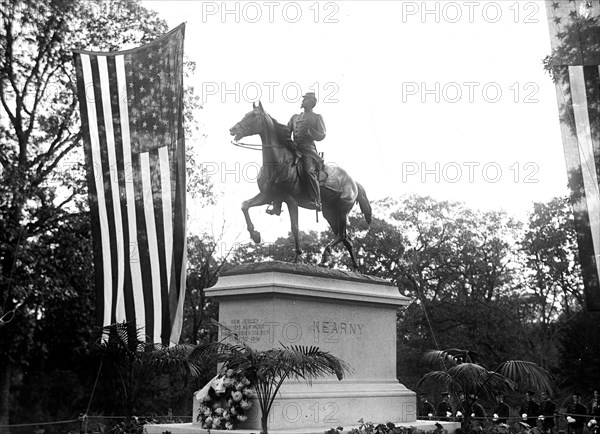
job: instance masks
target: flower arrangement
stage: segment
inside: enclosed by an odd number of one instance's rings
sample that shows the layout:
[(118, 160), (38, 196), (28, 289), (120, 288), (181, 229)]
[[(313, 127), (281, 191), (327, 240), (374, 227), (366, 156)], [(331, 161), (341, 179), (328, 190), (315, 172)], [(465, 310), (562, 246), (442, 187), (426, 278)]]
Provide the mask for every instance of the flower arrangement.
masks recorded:
[(229, 368), (225, 373), (216, 377), (201, 391), (196, 393), (202, 393), (196, 397), (200, 402), (197, 418), (203, 429), (223, 429), (232, 430), (236, 428), (239, 423), (247, 420), (247, 412), (252, 406), (250, 399), (252, 395), (251, 382), (245, 377)]

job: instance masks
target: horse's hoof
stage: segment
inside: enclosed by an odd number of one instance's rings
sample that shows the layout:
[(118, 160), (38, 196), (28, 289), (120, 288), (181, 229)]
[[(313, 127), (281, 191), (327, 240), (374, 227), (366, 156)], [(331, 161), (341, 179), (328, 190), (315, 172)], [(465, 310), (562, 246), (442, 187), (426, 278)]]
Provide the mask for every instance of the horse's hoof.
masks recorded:
[(251, 234), (251, 239), (257, 244), (261, 242), (261, 237), (260, 232), (256, 231), (252, 231)]

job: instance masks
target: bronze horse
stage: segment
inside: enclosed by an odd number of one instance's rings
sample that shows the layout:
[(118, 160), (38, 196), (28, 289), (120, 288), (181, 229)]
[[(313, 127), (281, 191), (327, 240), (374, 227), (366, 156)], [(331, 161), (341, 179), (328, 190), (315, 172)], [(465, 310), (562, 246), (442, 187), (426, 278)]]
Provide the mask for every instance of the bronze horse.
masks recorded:
[[(295, 242), (295, 263), (302, 253), (299, 245), (298, 234), (298, 206), (306, 208), (311, 199), (303, 188), (297, 166), (292, 165), (294, 157), (289, 146), (291, 135), (289, 128), (270, 117), (259, 102), (258, 106), (253, 103), (253, 110), (246, 114), (241, 121), (234, 125), (230, 130), (235, 142), (252, 135), (259, 135), (261, 139), (263, 163), (257, 181), (260, 193), (254, 197), (241, 203), (250, 236), (255, 243), (261, 242), (260, 232), (256, 231), (249, 215), (250, 208), (280, 201), (287, 204), (291, 222), (291, 229)], [(357, 183), (342, 169), (325, 165), (319, 178), (320, 182), (323, 215), (328, 222), (335, 235), (334, 239), (324, 248), (320, 264), (324, 264), (332, 248), (339, 243), (343, 243), (350, 255), (354, 269), (359, 269), (347, 233), (347, 217), (357, 201), (367, 222), (371, 223), (371, 207), (363, 187)]]

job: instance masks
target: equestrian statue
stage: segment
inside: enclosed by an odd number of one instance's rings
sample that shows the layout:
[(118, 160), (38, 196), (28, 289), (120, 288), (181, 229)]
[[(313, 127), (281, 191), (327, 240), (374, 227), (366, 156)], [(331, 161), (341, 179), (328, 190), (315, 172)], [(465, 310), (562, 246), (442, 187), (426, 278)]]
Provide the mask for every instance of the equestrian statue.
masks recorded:
[(363, 187), (352, 179), (343, 168), (326, 166), (317, 152), (315, 141), (321, 141), (325, 136), (325, 126), (321, 116), (312, 111), (317, 102), (314, 93), (308, 93), (303, 97), (302, 106), (305, 112), (293, 116), (287, 126), (279, 123), (266, 112), (260, 102), (236, 124), (230, 130), (230, 134), (234, 136), (233, 143), (237, 144), (242, 138), (253, 135), (260, 135), (263, 162), (257, 180), (260, 193), (242, 203), (242, 208), (250, 235), (254, 242), (260, 243), (261, 239), (260, 233), (256, 231), (249, 215), (249, 208), (263, 205), (272, 204), (267, 213), (280, 215), (282, 202), (286, 203), (290, 216), (292, 234), (295, 242), (295, 263), (299, 260), (302, 253), (299, 245), (298, 222), (298, 207), (322, 211), (336, 237), (323, 249), (320, 265), (325, 265), (332, 248), (342, 242), (350, 255), (354, 269), (358, 271), (358, 265), (347, 232), (347, 218), (355, 203), (358, 203), (367, 223), (371, 224), (371, 207)]

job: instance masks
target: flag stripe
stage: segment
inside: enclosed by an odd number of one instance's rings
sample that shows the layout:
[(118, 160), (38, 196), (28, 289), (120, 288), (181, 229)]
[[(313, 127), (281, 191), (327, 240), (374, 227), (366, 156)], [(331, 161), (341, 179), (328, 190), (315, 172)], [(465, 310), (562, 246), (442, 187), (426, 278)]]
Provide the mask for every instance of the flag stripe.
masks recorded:
[(76, 52), (78, 84), (85, 144), (93, 232), (97, 292), (103, 296), (98, 304), (102, 326), (127, 321), (147, 336), (147, 341), (171, 344), (178, 342), (181, 330), (185, 276), (185, 168), (183, 126), (183, 95), (182, 74), (184, 25), (140, 48), (118, 53)]
[(600, 202), (598, 192), (598, 178), (597, 174), (598, 154), (593, 149), (593, 140), (590, 119), (595, 120), (598, 116), (598, 107), (589, 104), (586, 85), (589, 81), (585, 74), (590, 68), (578, 66), (561, 66), (556, 68), (557, 77), (556, 84), (558, 103), (561, 113), (561, 131), (575, 225), (577, 234), (578, 250), (585, 290), (587, 309), (592, 310), (600, 310), (600, 272), (598, 264), (598, 244), (593, 241), (598, 239), (598, 225)]
[[(133, 287), (132, 262), (131, 251), (132, 246), (131, 235), (128, 230), (129, 226), (129, 216), (127, 210), (127, 194), (125, 180), (125, 170), (123, 150), (123, 135), (121, 117), (121, 109), (119, 101), (119, 85), (117, 77), (117, 71), (116, 60), (114, 56), (106, 56), (108, 79), (108, 88), (112, 113), (112, 122), (114, 137), (114, 150), (116, 161), (116, 174), (118, 186), (114, 188), (119, 193), (119, 211), (121, 216), (120, 227), (119, 229), (122, 234), (123, 242), (122, 255), (120, 259), (123, 261), (122, 266), (124, 275), (122, 289), (124, 299), (126, 294), (131, 293)], [(133, 236), (135, 240), (135, 232)]]
[[(583, 197), (590, 228), (592, 245), (592, 251), (587, 253), (597, 257), (600, 252), (600, 197), (598, 177), (593, 148), (586, 88), (586, 82), (583, 66), (570, 66), (569, 71), (569, 78), (571, 85), (572, 106), (575, 124), (583, 187)], [(599, 263), (596, 259), (596, 276), (600, 275)]]
[(588, 114), (590, 121), (591, 139), (593, 158), (596, 171), (596, 180), (600, 181), (600, 66), (587, 66), (583, 68), (585, 72), (588, 103)]
[(98, 60), (98, 56), (90, 57), (93, 85), (93, 98), (98, 126), (97, 130), (99, 151), (103, 186), (105, 193), (104, 202), (108, 225), (108, 237), (111, 248), (109, 252), (111, 267), (111, 284), (113, 305), (112, 303), (111, 320), (118, 323), (120, 314), (123, 310), (123, 294), (119, 290), (118, 285), (117, 256), (113, 253), (117, 246), (117, 236), (115, 224), (112, 195), (112, 190), (113, 186), (110, 181), (110, 171), (111, 171), (106, 144), (107, 140), (105, 127), (104, 112), (102, 105), (102, 94), (100, 83)]
[[(120, 118), (120, 109), (118, 99), (115, 59), (113, 56), (104, 56), (99, 58), (99, 62), (103, 100), (103, 105), (110, 108), (109, 112), (105, 107), (105, 121), (110, 120), (107, 130), (112, 129), (110, 136), (115, 146), (110, 146), (110, 138), (107, 145), (109, 153), (109, 159), (112, 153), (114, 157), (114, 164), (111, 160), (111, 182), (117, 227), (117, 235), (122, 238), (122, 242), (117, 247), (118, 270), (124, 274), (118, 280), (118, 291), (124, 294), (130, 293), (132, 286), (130, 264), (130, 248), (129, 235), (127, 230), (128, 224), (126, 209), (124, 205), (125, 192), (122, 137)], [(102, 72), (102, 63), (106, 63), (106, 73)], [(107, 79), (102, 80), (103, 73)]]
[[(142, 276), (144, 294), (151, 294), (155, 291), (153, 275), (157, 271), (151, 257), (152, 254), (156, 255), (158, 254), (154, 247), (150, 244), (150, 240), (154, 237), (154, 219), (152, 213), (147, 213), (145, 207), (148, 203), (152, 208), (152, 196), (144, 191), (145, 187), (145, 174), (143, 170), (143, 160), (141, 155), (136, 155), (133, 159), (132, 164), (132, 168), (135, 192), (135, 200), (134, 207), (136, 211), (138, 232), (137, 243)], [(146, 314), (146, 334), (149, 341), (156, 342), (154, 334), (154, 314), (157, 308), (153, 303), (152, 295), (145, 297)], [(148, 222), (151, 219), (152, 224)]]
[(160, 170), (159, 165), (158, 152), (154, 151), (149, 153), (149, 159), (152, 193), (154, 199), (153, 203), (156, 228), (156, 241), (158, 245), (158, 257), (160, 273), (160, 305), (156, 305), (162, 310), (161, 323), (161, 333), (160, 331), (161, 340), (164, 344), (164, 332), (170, 332), (169, 324), (170, 320), (168, 315), (169, 307), (166, 301), (169, 283), (167, 279), (166, 262), (167, 262), (164, 230), (165, 230), (164, 218), (173, 218), (162, 213), (162, 207), (163, 203), (161, 199), (162, 188), (160, 184)]
[(124, 301), (124, 247), (123, 232), (118, 179), (118, 174), (116, 152), (113, 127), (113, 119), (108, 74), (107, 60), (105, 56), (97, 56), (99, 80), (99, 88), (101, 96), (102, 117), (104, 119), (105, 147), (108, 163), (108, 182), (110, 182), (110, 187), (111, 199), (114, 216), (114, 230), (116, 241), (112, 255), (116, 254), (117, 276), (116, 289), (117, 295), (116, 322), (122, 322), (126, 320)]
[[(125, 77), (125, 62), (123, 54), (115, 56), (115, 63), (118, 95), (119, 99), (119, 122), (121, 126), (121, 139), (123, 146), (123, 184), (125, 187), (125, 200), (124, 204), (127, 214), (127, 224), (129, 243), (127, 251), (129, 270), (131, 274), (131, 287), (126, 289), (133, 292), (133, 288), (144, 288), (144, 283), (141, 268), (142, 263), (139, 252), (138, 229), (135, 202), (135, 193), (133, 184), (134, 180), (133, 173), (133, 165), (131, 157), (131, 137), (129, 127), (129, 113), (127, 89), (127, 81)], [(137, 315), (140, 319), (145, 317), (145, 310), (152, 309), (152, 305), (143, 304), (144, 312)], [(144, 324), (138, 324), (142, 334), (146, 332)]]
[[(94, 174), (94, 164), (92, 155), (89, 118), (87, 105), (86, 88), (85, 86), (82, 57), (80, 56), (75, 56), (77, 77), (82, 78), (77, 80), (77, 89), (80, 105), (85, 164), (88, 169), (86, 173), (89, 195), (89, 201), (91, 221), (92, 234), (101, 234), (101, 226), (98, 205), (98, 196)], [(105, 297), (107, 292), (103, 286), (105, 281), (104, 277), (104, 268), (102, 258), (102, 240), (100, 236), (93, 236), (92, 241), (94, 257), (100, 259), (95, 261), (95, 272), (94, 277), (96, 288), (102, 289), (96, 291), (96, 302), (97, 306), (96, 313), (97, 323), (103, 324), (105, 319), (104, 315), (107, 310), (105, 307)], [(89, 57), (87, 60), (89, 67)]]
[(151, 331), (153, 341), (157, 343), (160, 336), (161, 315), (160, 302), (160, 274), (158, 252), (159, 251), (156, 236), (156, 229), (151, 181), (149, 157), (149, 153), (142, 153), (140, 156), (140, 167), (142, 182), (144, 199), (143, 203), (144, 207), (144, 213), (148, 237), (148, 255), (150, 260), (151, 284), (152, 291), (151, 294), (154, 308), (153, 327)]
[(577, 237), (579, 256), (584, 284), (586, 305), (587, 309), (600, 311), (600, 187), (600, 158), (599, 154), (600, 138), (600, 90), (599, 73), (600, 53), (597, 49), (600, 39), (600, 33), (594, 21), (600, 14), (600, 7), (597, 2), (591, 2), (580, 0), (562, 2), (551, 0), (546, 0), (546, 7), (552, 51), (548, 64), (551, 68), (556, 86), (562, 138)]
[(104, 311), (103, 320), (104, 325), (114, 322), (111, 313), (112, 301), (113, 296), (112, 287), (112, 271), (110, 250), (105, 247), (110, 245), (109, 228), (108, 218), (105, 205), (104, 184), (100, 152), (98, 128), (98, 121), (96, 115), (96, 110), (91, 63), (90, 57), (82, 54), (81, 56), (83, 79), (83, 83), (85, 87), (84, 103), (86, 107), (89, 131), (90, 148), (90, 152), (92, 163), (92, 167), (87, 169), (93, 176), (97, 199), (97, 209), (100, 226), (99, 236), (102, 248), (101, 253), (102, 257), (101, 259), (103, 278)]
[[(166, 283), (165, 290), (162, 295), (164, 311), (169, 311), (169, 288), (175, 288), (175, 282), (171, 278), (173, 274), (172, 268), (175, 258), (173, 258), (173, 226), (172, 197), (171, 192), (172, 190), (170, 173), (171, 172), (168, 149), (164, 147), (158, 149), (158, 163), (160, 178), (163, 219), (163, 228), (165, 252), (165, 271)], [(163, 342), (168, 343), (170, 339), (171, 324), (169, 319), (163, 326), (163, 331), (162, 338)], [(168, 317), (163, 318), (168, 319)]]

